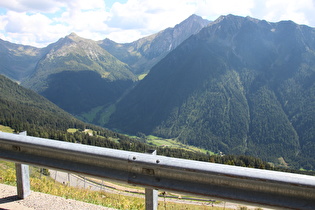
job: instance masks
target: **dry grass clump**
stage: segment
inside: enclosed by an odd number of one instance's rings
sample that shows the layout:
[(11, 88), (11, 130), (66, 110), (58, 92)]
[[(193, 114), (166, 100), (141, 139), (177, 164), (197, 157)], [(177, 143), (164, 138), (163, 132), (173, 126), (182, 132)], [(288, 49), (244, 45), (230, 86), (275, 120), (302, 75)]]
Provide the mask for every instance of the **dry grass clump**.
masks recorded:
[[(145, 202), (143, 198), (108, 193), (101, 191), (92, 191), (88, 189), (85, 189), (73, 187), (56, 182), (48, 176), (41, 175), (38, 168), (34, 167), (30, 167), (30, 177), (31, 189), (35, 191), (58, 196), (63, 197), (68, 199), (72, 199), (103, 206), (119, 209), (138, 210), (145, 209)], [(206, 205), (195, 205), (180, 203), (176, 203), (164, 201), (159, 201), (159, 205), (158, 209), (177, 210), (196, 210), (204, 210), (208, 209), (215, 210), (223, 209), (223, 208)], [(16, 186), (16, 181), (15, 168), (14, 163), (4, 161), (0, 161), (0, 183)]]

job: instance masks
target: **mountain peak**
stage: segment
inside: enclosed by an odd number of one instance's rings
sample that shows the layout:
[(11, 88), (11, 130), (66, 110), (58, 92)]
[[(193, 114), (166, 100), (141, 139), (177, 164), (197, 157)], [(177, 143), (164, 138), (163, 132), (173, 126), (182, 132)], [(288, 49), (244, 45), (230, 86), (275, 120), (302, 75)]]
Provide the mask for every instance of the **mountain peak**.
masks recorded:
[[(202, 20), (203, 18), (195, 14), (193, 14), (189, 16), (186, 20)], [(183, 23), (185, 21), (184, 19)]]
[(244, 17), (230, 14), (228, 15), (223, 15), (216, 19), (213, 23), (213, 24), (224, 23), (235, 23), (233, 24), (237, 23), (240, 24), (244, 22), (245, 21), (253, 22), (254, 23), (258, 23), (262, 21), (263, 20), (261, 20), (254, 18), (253, 18), (249, 16)]
[(213, 22), (213, 24), (217, 24), (218, 23), (228, 21), (239, 21), (244, 20), (244, 17), (234, 15), (230, 14), (226, 15), (222, 15)]
[(79, 39), (83, 39), (81, 37), (76, 34), (76, 33), (73, 32), (71, 33), (64, 38), (66, 38), (71, 40), (76, 41)]
[(73, 32), (68, 35), (70, 37), (77, 37), (79, 36), (75, 33)]
[(174, 29), (175, 29), (179, 27), (190, 27), (194, 24), (197, 24), (201, 26), (201, 28), (202, 28), (208, 24), (210, 23), (210, 21), (202, 18), (203, 17), (201, 17), (197, 15), (193, 14), (186, 19), (180, 23), (175, 26)]
[(155, 34), (142, 38), (131, 43), (119, 44), (112, 41), (108, 39), (106, 39), (101, 42), (99, 42), (102, 47), (109, 52), (122, 61), (128, 64), (133, 70), (137, 74), (141, 74), (149, 72), (152, 67), (159, 61), (169, 52), (174, 49), (184, 41), (192, 35), (196, 34), (203, 28), (209, 24), (209, 21), (198, 16), (193, 14), (183, 21), (172, 28), (168, 28)]

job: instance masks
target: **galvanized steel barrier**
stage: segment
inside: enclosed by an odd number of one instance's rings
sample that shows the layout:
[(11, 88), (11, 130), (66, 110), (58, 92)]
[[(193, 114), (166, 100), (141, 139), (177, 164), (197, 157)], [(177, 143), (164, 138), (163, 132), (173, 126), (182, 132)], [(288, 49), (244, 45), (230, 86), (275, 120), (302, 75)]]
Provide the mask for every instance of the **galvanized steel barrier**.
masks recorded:
[(75, 173), (83, 174), (103, 179), (108, 179), (148, 188), (196, 195), (226, 201), (231, 201), (242, 204), (247, 204), (280, 209), (286, 208), (293, 209), (315, 209), (315, 177), (311, 176), (264, 170), (225, 165), (167, 157), (156, 155), (147, 154), (103, 148), (59, 141), (33, 137), (0, 132), (0, 158), (18, 163), (34, 165)]

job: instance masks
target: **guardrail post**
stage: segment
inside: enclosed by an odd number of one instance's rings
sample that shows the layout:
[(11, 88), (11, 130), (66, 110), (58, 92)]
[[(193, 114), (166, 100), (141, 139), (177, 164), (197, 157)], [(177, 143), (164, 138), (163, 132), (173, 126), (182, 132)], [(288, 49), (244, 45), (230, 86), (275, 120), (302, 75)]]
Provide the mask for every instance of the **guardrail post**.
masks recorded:
[[(23, 199), (30, 195), (31, 191), (30, 190), (29, 169), (29, 167), (28, 165), (16, 163), (15, 165), (16, 171), (17, 189), (17, 196), (22, 199)], [(25, 131), (23, 132), (21, 132), (20, 135), (27, 135), (27, 132)]]
[[(158, 204), (158, 190), (157, 190), (150, 188), (145, 188), (145, 209), (148, 210), (157, 210)], [(156, 150), (149, 150), (147, 153), (149, 154), (156, 155)]]

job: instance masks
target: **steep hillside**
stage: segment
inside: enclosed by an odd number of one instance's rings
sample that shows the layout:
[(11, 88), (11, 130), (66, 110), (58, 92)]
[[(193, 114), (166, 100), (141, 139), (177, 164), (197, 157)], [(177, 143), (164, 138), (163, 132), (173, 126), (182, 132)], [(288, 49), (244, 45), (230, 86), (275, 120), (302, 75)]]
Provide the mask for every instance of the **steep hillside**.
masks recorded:
[(0, 74), (5, 75), (13, 80), (20, 81), (29, 75), (33, 72), (36, 66), (37, 62), (41, 57), (43, 53), (44, 53), (42, 49), (37, 48), (29, 46), (14, 44), (0, 39)]
[(142, 132), (170, 138), (175, 138), (183, 142), (207, 148), (213, 151), (228, 153), (254, 155), (273, 162), (281, 156), (288, 162), (298, 167), (311, 168), (315, 166), (315, 135), (315, 29), (306, 26), (298, 25), (290, 21), (274, 23), (229, 15), (220, 18), (184, 42), (153, 67), (148, 76), (137, 85), (116, 107), (116, 112), (112, 115), (108, 125), (126, 132), (133, 133)]
[[(16, 132), (27, 131), (27, 135), (65, 141), (118, 149), (129, 150), (140, 152), (145, 152), (148, 146), (141, 142), (120, 134), (97, 126), (85, 123), (75, 118), (49, 101), (47, 99), (31, 90), (26, 89), (9, 79), (1, 75), (0, 76), (0, 127), (4, 126), (8, 126)], [(171, 155), (178, 153), (181, 155), (180, 150), (177, 151), (173, 149), (163, 150), (162, 148), (160, 154)], [(191, 153), (185, 153), (181, 156), (188, 158), (194, 155), (200, 155), (204, 158), (208, 158), (208, 156), (204, 154)], [(75, 132), (67, 132), (69, 128)], [(84, 132), (87, 129), (89, 133)]]
[(34, 90), (70, 113), (79, 116), (87, 112), (96, 107), (104, 107), (116, 101), (125, 91), (133, 86), (137, 79), (126, 64), (122, 63), (106, 51), (97, 45), (95, 41), (82, 38), (73, 33), (50, 45), (46, 49), (47, 53), (38, 63), (34, 73), (29, 78), (21, 83), (23, 86)]
[(12, 127), (17, 131), (26, 130), (31, 132), (35, 129), (39, 133), (39, 128), (43, 128), (53, 130), (65, 130), (68, 128), (78, 127), (79, 128), (84, 128), (84, 123), (78, 120), (55, 105), (43, 97), (30, 90), (24, 88), (4, 76), (0, 75), (0, 124)]
[(138, 75), (149, 72), (150, 69), (168, 53), (174, 49), (185, 40), (192, 35), (197, 33), (210, 22), (196, 15), (193, 15), (188, 18), (182, 22), (178, 24), (173, 28), (168, 28), (158, 33), (140, 39), (131, 43), (121, 44), (116, 43), (108, 39), (99, 42), (99, 45), (105, 49), (117, 58), (131, 66), (133, 72)]
[[(149, 37), (144, 38), (132, 43), (126, 44), (121, 48), (117, 47), (119, 44), (114, 43), (105, 45), (109, 40), (104, 40), (101, 44), (95, 41), (82, 38), (73, 33), (46, 47), (41, 49), (29, 46), (19, 45), (0, 40), (0, 73), (18, 82), (23, 86), (33, 90), (42, 95), (63, 109), (85, 121), (97, 124), (103, 124), (108, 120), (108, 116), (113, 110), (112, 104), (118, 100), (135, 85), (138, 79), (132, 71), (140, 73), (136, 69), (142, 68), (147, 70), (178, 45), (192, 34), (197, 32), (209, 22), (197, 16), (193, 15), (173, 28), (170, 28)], [(128, 60), (128, 64), (122, 63)], [(107, 53), (107, 49), (111, 51)]]
[[(183, 149), (167, 147), (156, 147), (143, 143), (143, 142), (100, 127), (84, 123), (78, 120), (35, 92), (24, 88), (16, 83), (5, 77), (0, 74), (0, 125), (8, 126), (14, 129), (14, 132), (27, 131), (28, 135), (65, 141), (85, 144), (103, 147), (133, 151), (142, 153), (153, 149), (157, 150), (159, 155), (197, 160), (209, 162), (210, 156), (200, 152)], [(210, 161), (215, 162), (225, 163), (233, 161), (234, 164), (244, 166), (261, 167), (261, 165), (269, 169), (273, 169), (269, 164), (256, 158), (248, 157), (241, 157), (231, 156), (224, 158), (212, 156)], [(76, 132), (68, 132), (68, 128), (76, 128)], [(92, 131), (88, 134), (83, 131), (87, 128)]]

